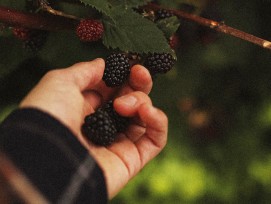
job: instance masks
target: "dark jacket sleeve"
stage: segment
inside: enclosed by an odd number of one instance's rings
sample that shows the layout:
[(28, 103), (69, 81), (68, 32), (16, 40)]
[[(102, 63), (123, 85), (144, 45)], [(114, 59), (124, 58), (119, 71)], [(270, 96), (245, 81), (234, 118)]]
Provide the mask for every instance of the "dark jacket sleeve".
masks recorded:
[(15, 165), (49, 202), (54, 203), (98, 203), (100, 204), (107, 203), (107, 197), (105, 181), (102, 171), (94, 160), (87, 151), (78, 141), (68, 128), (67, 128), (57, 120), (45, 113), (36, 109), (20, 109), (16, 110), (7, 117), (0, 126), (0, 149), (11, 161)]

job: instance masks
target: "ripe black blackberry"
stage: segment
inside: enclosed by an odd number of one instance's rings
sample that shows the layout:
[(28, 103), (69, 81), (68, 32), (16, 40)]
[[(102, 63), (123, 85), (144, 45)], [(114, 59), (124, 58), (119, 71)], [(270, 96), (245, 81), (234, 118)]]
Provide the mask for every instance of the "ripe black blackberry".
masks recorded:
[(28, 39), (24, 40), (23, 43), (23, 48), (30, 52), (34, 52), (33, 53), (37, 52), (42, 48), (46, 41), (47, 40), (48, 32), (46, 31), (34, 30), (36, 31), (32, 31), (31, 34)]
[(159, 20), (171, 17), (174, 15), (173, 13), (169, 11), (164, 9), (159, 9), (161, 10), (156, 11), (155, 15), (156, 17), (156, 21)]
[(129, 119), (128, 117), (125, 117), (118, 114), (115, 110), (113, 106), (113, 100), (110, 100), (110, 101), (106, 103), (103, 107), (103, 109), (107, 111), (111, 118), (114, 120), (117, 131), (118, 132), (122, 132), (126, 129), (128, 125), (130, 120)]
[(168, 53), (152, 53), (147, 56), (145, 62), (144, 61), (144, 66), (148, 69), (151, 75), (153, 76), (158, 73), (165, 73), (171, 70), (173, 66), (175, 61), (172, 55)]
[(105, 110), (101, 108), (95, 112), (85, 117), (85, 119), (84, 123), (82, 127), (82, 133), (92, 142), (97, 145), (106, 146), (110, 145), (114, 142), (117, 135), (117, 131), (114, 120), (111, 117), (106, 110)]
[(130, 72), (130, 68), (129, 59), (124, 53), (113, 53), (106, 58), (105, 63), (105, 69), (103, 77), (104, 82), (105, 82), (108, 87), (114, 87), (122, 85), (126, 81), (129, 76)]

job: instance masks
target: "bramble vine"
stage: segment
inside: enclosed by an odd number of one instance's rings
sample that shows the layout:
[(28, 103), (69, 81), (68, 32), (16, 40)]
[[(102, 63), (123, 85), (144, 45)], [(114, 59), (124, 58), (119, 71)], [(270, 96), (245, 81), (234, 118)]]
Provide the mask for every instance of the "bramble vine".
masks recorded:
[[(74, 30), (81, 18), (66, 13), (55, 9), (51, 7), (47, 1), (43, 0), (38, 0), (39, 9), (45, 12), (41, 14), (37, 13), (31, 13), (17, 10), (2, 6), (0, 6), (0, 22), (1, 22), (8, 26), (19, 26), (32, 29), (38, 29), (51, 31), (64, 30)], [(241, 39), (255, 44), (267, 49), (271, 49), (271, 42), (269, 41), (250, 34), (227, 25), (223, 22), (219, 22), (186, 12), (180, 10), (167, 8), (163, 6), (153, 3), (148, 3), (138, 8), (145, 9), (149, 14), (153, 14), (154, 11), (165, 10), (170, 12), (179, 18), (185, 19), (198, 24), (212, 29), (218, 32), (224, 33)], [(99, 9), (100, 4), (95, 3), (91, 4), (92, 1), (86, 1), (82, 0), (81, 2), (85, 3), (87, 5), (95, 7), (97, 10), (102, 11), (106, 14), (108, 12), (107, 9)], [(64, 2), (75, 3), (80, 4), (80, 1), (73, 1), (69, 0)], [(101, 3), (101, 7), (107, 8)], [(141, 1), (142, 5), (145, 1)]]

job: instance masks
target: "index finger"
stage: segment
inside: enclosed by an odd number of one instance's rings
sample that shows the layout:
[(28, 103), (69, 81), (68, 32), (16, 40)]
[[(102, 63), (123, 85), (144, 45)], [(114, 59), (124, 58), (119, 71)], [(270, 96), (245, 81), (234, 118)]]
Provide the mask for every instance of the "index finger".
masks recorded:
[(105, 63), (103, 59), (101, 58), (97, 58), (97, 59), (87, 62), (83, 62), (77, 63), (66, 69), (66, 75), (70, 79), (79, 87), (80, 91), (88, 90), (88, 89), (92, 88), (102, 80), (103, 72), (104, 74)]
[(119, 95), (124, 95), (133, 91), (139, 91), (149, 94), (152, 88), (153, 83), (152, 80), (151, 76), (149, 72), (144, 66), (140, 65), (134, 65), (131, 69), (130, 77), (129, 78), (128, 82), (120, 91)]

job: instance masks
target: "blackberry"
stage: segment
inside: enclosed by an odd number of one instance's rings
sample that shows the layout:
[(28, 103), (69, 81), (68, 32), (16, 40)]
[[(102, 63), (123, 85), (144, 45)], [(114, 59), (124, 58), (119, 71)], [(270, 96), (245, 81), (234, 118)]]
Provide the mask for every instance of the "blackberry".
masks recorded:
[(161, 10), (156, 11), (155, 16), (156, 14), (156, 21), (159, 20), (171, 17), (174, 15), (173, 13), (169, 11), (164, 9), (159, 9)]
[(103, 107), (107, 112), (113, 120), (114, 120), (117, 131), (118, 132), (123, 132), (127, 127), (129, 123), (129, 119), (128, 117), (124, 117), (118, 114), (115, 110), (113, 106), (113, 102), (111, 99), (110, 101), (106, 103)]
[(85, 119), (84, 123), (82, 127), (82, 133), (92, 142), (97, 145), (107, 146), (113, 143), (114, 142), (117, 135), (117, 130), (115, 126), (115, 123), (108, 113), (103, 109), (99, 108), (96, 112), (85, 117)]
[(30, 37), (32, 33), (32, 31), (30, 29), (21, 27), (13, 27), (12, 30), (13, 35), (17, 38), (21, 40), (26, 40), (30, 39)]
[(130, 68), (129, 59), (125, 54), (121, 53), (113, 53), (106, 58), (105, 63), (105, 69), (103, 77), (104, 82), (105, 82), (108, 87), (114, 87), (122, 85), (126, 81), (129, 76), (130, 72)]
[(48, 34), (48, 32), (46, 31), (38, 31), (34, 30), (36, 31), (32, 31), (30, 37), (27, 39), (23, 41), (23, 48), (24, 48), (29, 51), (34, 53), (38, 51), (42, 48), (46, 41)]
[(80, 40), (86, 42), (91, 42), (99, 40), (102, 37), (104, 30), (103, 24), (99, 21), (97, 20), (87, 19), (83, 19), (85, 20), (81, 20), (76, 29), (76, 33)]
[(174, 64), (174, 60), (175, 61), (172, 55), (168, 53), (153, 53), (148, 55), (144, 63), (144, 65), (149, 71), (152, 76), (153, 76), (158, 73), (165, 73), (171, 70)]

